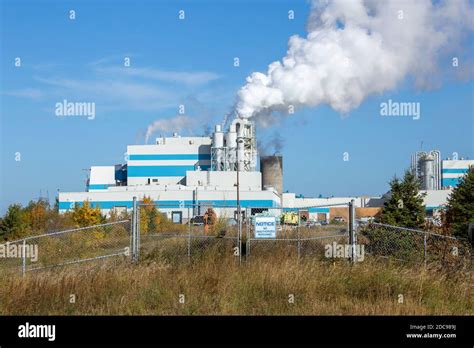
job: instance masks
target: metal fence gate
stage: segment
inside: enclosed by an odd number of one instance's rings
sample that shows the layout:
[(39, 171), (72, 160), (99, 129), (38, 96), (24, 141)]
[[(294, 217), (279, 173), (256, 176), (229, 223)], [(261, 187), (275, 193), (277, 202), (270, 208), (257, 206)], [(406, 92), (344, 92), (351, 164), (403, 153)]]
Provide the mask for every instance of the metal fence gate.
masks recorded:
[[(241, 235), (234, 214), (237, 207), (226, 205), (186, 204), (161, 204), (153, 203), (149, 204), (139, 203), (136, 207), (136, 226), (138, 237), (137, 260), (139, 249), (140, 258), (147, 258), (162, 259), (171, 263), (189, 262), (207, 257), (228, 257), (241, 262)], [(214, 212), (219, 209), (219, 216)]]
[[(266, 207), (258, 208), (246, 208), (245, 228), (246, 258), (247, 260), (262, 256), (276, 256), (283, 257), (287, 256), (299, 258), (312, 256), (321, 258), (325, 256), (325, 247), (329, 244), (345, 244), (349, 243), (350, 237), (350, 221), (339, 220), (321, 221), (317, 219), (317, 214), (323, 211), (329, 211), (329, 205), (319, 205), (294, 208), (270, 208)], [(275, 230), (273, 235), (266, 236), (259, 233), (256, 227), (260, 221), (274, 221), (275, 225)], [(338, 205), (350, 209), (351, 203), (343, 203)]]

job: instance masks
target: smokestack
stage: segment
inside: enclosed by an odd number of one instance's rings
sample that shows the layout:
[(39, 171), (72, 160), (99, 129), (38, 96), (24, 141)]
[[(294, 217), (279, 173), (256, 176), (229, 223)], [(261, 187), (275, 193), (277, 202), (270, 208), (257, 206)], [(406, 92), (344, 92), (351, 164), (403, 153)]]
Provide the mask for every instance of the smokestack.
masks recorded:
[(283, 163), (282, 156), (278, 155), (272, 156), (262, 156), (260, 159), (260, 168), (262, 175), (262, 189), (272, 187), (281, 195), (283, 191)]

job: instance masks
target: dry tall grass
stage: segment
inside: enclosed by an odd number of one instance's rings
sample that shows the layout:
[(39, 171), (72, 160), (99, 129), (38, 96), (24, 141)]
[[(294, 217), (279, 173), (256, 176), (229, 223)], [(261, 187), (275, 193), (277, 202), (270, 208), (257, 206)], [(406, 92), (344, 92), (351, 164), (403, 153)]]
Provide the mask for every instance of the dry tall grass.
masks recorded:
[[(208, 255), (188, 265), (185, 261), (172, 265), (151, 257), (136, 265), (118, 260), (86, 265), (77, 265), (49, 271), (30, 273), (24, 278), (17, 274), (3, 272), (0, 290), (0, 314), (75, 315), (254, 315), (378, 315), (453, 314), (474, 315), (474, 290), (471, 271), (448, 273), (417, 267), (408, 267), (393, 263), (367, 258), (364, 262), (352, 266), (343, 260), (331, 262), (305, 258), (298, 261), (294, 258), (268, 257), (256, 258), (239, 266), (235, 258)], [(76, 298), (75, 303), (70, 303), (72, 293)], [(180, 295), (184, 295), (184, 303), (180, 303)], [(399, 295), (403, 295), (403, 303), (399, 303)], [(294, 294), (294, 304), (290, 301)]]

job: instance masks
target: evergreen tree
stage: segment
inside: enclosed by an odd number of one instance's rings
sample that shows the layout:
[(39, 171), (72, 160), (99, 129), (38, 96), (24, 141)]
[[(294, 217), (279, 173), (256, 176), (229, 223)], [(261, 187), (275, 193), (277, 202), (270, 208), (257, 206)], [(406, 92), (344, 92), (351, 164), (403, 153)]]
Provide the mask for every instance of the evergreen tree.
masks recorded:
[(22, 237), (26, 236), (30, 234), (30, 227), (27, 214), (20, 204), (13, 204), (9, 206), (7, 211), (5, 215), (0, 221), (0, 237), (11, 240), (12, 239), (18, 239)]
[(474, 170), (472, 167), (465, 176), (461, 178), (458, 186), (454, 188), (448, 199), (446, 217), (446, 222), (451, 231), (455, 236), (467, 238), (468, 228), (469, 223), (474, 221)]
[(383, 223), (398, 226), (416, 228), (420, 228), (424, 226), (426, 213), (423, 203), (423, 195), (419, 193), (420, 187), (420, 183), (413, 173), (406, 171), (404, 175), (403, 181), (401, 181), (395, 176), (390, 183), (391, 190), (389, 200), (385, 204), (377, 220)]

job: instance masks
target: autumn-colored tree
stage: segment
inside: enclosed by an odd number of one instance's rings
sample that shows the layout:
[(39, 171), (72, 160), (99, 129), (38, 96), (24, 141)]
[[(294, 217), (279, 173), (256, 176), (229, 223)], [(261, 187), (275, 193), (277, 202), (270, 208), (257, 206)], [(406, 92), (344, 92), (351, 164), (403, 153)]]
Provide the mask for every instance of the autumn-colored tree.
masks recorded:
[(42, 199), (37, 200), (39, 201), (30, 201), (28, 205), (25, 209), (25, 212), (27, 216), (29, 224), (31, 228), (34, 233), (44, 233), (46, 228), (49, 209), (49, 203)]
[(144, 196), (140, 203), (140, 232), (143, 233), (153, 232), (157, 232), (161, 231), (163, 223), (167, 222), (166, 216), (159, 212), (154, 202), (150, 197)]
[(64, 214), (59, 212), (57, 208), (55, 207), (48, 210), (47, 214), (47, 218), (45, 230), (46, 234), (48, 232), (58, 231), (66, 229), (70, 229), (76, 227), (76, 223), (72, 219), (70, 213)]
[(76, 204), (73, 209), (71, 213), (71, 218), (75, 224), (81, 227), (91, 226), (99, 224), (105, 221), (104, 215), (102, 216), (100, 208), (96, 207), (92, 208), (89, 201), (84, 201), (82, 205)]

